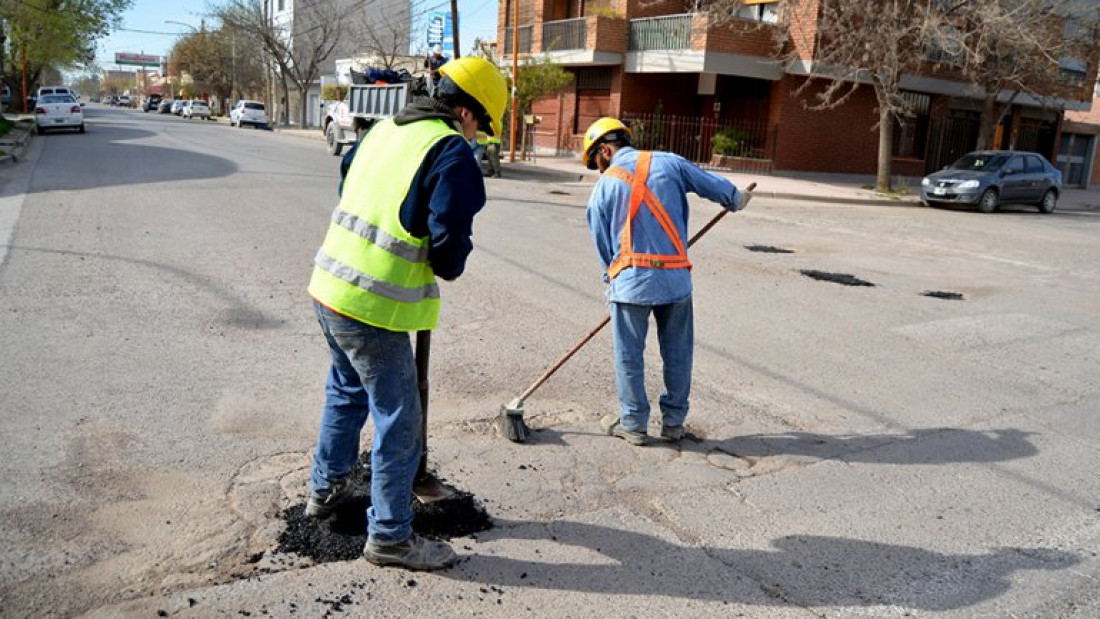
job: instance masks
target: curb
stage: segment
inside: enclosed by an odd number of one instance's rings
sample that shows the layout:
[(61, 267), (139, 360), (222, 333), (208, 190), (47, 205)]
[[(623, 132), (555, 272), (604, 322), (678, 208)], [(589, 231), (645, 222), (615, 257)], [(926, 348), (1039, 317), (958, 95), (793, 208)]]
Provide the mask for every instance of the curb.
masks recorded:
[(18, 122), (14, 128), (0, 141), (10, 141), (14, 143), (11, 153), (0, 156), (0, 164), (7, 163), (15, 163), (22, 155), (27, 145), (34, 133), (33, 124), (26, 127), (20, 126), (23, 124)]
[(923, 207), (919, 200), (907, 199), (898, 199), (894, 200), (882, 198), (866, 197), (868, 198), (832, 196), (818, 196), (807, 194), (802, 194), (779, 192), (763, 192), (756, 189), (754, 196), (760, 198), (767, 198), (812, 201), (839, 204), (882, 206)]

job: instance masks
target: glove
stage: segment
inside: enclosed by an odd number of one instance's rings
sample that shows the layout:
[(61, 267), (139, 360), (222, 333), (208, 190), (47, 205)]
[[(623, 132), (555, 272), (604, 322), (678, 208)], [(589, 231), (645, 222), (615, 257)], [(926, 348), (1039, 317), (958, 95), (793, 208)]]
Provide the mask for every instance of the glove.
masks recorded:
[(741, 205), (739, 210), (743, 209), (748, 206), (749, 202), (750, 202), (753, 195), (752, 192), (744, 191), (746, 192), (742, 192), (741, 201)]

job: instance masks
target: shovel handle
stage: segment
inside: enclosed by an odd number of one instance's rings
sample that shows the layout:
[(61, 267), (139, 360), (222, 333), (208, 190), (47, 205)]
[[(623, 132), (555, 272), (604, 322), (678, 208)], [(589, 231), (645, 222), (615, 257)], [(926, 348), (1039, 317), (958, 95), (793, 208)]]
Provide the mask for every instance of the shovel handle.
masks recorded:
[[(610, 322), (610, 315), (603, 318), (601, 322), (594, 327), (583, 336), (553, 364), (529, 387), (516, 399), (520, 405), (551, 376)], [(724, 208), (689, 239), (688, 246), (690, 247), (723, 218), (729, 211)], [(754, 181), (745, 188), (746, 193), (751, 193), (757, 185)]]

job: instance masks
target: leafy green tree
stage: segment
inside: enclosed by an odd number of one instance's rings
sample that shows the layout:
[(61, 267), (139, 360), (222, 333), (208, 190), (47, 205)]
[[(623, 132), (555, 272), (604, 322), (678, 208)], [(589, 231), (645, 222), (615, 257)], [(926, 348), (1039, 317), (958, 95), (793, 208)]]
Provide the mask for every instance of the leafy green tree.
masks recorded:
[(107, 35), (120, 24), (122, 14), (131, 6), (133, 0), (0, 0), (0, 71), (8, 80), (13, 92), (21, 92), (23, 79), (10, 79), (16, 73), (10, 69), (26, 64), (28, 91), (33, 92), (44, 72), (58, 73), (62, 70), (90, 66), (94, 61), (97, 40)]
[(561, 92), (573, 79), (572, 74), (545, 57), (537, 58), (530, 57), (523, 60), (518, 66), (517, 75), (518, 85), (516, 91), (516, 99), (520, 115), (529, 113), (534, 102), (546, 95)]

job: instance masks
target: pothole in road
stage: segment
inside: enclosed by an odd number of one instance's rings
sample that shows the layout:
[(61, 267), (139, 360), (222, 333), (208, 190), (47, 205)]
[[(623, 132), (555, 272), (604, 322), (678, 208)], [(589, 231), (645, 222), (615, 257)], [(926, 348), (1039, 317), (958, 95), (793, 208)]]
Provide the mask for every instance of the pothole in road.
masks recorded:
[[(323, 520), (305, 516), (305, 504), (298, 504), (284, 510), (281, 515), (287, 528), (279, 535), (277, 553), (292, 553), (309, 558), (318, 563), (353, 560), (360, 557), (366, 540), (366, 511), (370, 504), (370, 452), (362, 455), (349, 478), (351, 497), (339, 506), (332, 515)], [(452, 497), (429, 504), (424, 504), (414, 499), (412, 505), (414, 516), (412, 527), (416, 533), (430, 537), (449, 539), (488, 530), (493, 526), (492, 519), (472, 494), (460, 490)]]
[(794, 253), (794, 250), (787, 249), (773, 246), (763, 245), (746, 245), (745, 248), (750, 251), (760, 253), (774, 253), (785, 254)]
[(801, 274), (816, 280), (841, 284), (847, 286), (857, 286), (874, 287), (875, 284), (861, 279), (849, 274), (827, 272), (815, 270), (800, 270)]
[(922, 296), (948, 300), (964, 300), (964, 295), (960, 293), (944, 291), (926, 291), (921, 293)]

